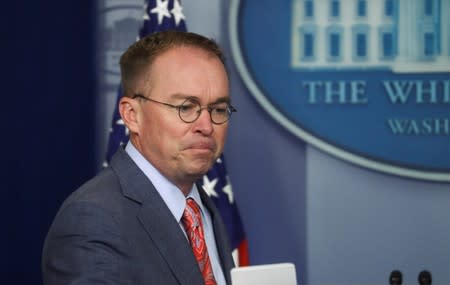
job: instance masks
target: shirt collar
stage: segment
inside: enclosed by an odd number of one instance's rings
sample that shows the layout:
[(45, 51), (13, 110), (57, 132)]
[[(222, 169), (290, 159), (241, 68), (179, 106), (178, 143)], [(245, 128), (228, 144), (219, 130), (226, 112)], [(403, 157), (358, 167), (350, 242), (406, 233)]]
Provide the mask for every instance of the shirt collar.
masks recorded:
[(135, 147), (130, 141), (126, 146), (125, 150), (132, 159), (151, 182), (177, 221), (180, 222), (186, 205), (186, 198), (191, 198), (193, 198), (200, 208), (203, 216), (205, 211), (204, 205), (202, 204), (200, 195), (197, 188), (196, 184), (194, 183), (187, 197), (185, 197), (179, 188), (177, 187), (157, 170)]

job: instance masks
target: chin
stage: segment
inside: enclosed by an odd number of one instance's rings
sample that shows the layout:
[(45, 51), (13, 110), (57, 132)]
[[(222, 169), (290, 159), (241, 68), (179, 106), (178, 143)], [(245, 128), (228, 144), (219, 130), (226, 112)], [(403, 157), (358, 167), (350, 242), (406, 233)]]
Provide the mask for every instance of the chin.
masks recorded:
[(204, 160), (202, 161), (197, 161), (192, 163), (189, 168), (190, 171), (189, 172), (193, 175), (197, 175), (200, 177), (207, 173), (210, 168), (212, 167), (213, 163), (211, 160), (204, 161)]

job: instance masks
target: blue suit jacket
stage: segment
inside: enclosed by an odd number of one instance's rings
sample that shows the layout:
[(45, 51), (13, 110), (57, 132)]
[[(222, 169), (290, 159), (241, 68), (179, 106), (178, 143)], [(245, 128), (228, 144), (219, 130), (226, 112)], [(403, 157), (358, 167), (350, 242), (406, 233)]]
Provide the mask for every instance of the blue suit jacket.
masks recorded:
[[(45, 285), (84, 284), (119, 284), (198, 285), (203, 284), (202, 276), (189, 244), (178, 223), (150, 181), (122, 148), (112, 158), (110, 166), (77, 190), (64, 202), (54, 220), (45, 241), (42, 262), (43, 280)], [(229, 272), (234, 265), (225, 228), (217, 210), (210, 199), (203, 190), (199, 189), (202, 200), (211, 213), (216, 241), (223, 270), (227, 284), (231, 284)]]

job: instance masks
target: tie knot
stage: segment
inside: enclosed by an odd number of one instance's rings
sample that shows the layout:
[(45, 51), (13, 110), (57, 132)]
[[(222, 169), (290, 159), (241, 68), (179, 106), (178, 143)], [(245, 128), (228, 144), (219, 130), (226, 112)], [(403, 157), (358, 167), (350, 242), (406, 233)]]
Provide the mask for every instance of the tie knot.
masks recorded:
[(192, 228), (196, 228), (200, 226), (201, 226), (201, 219), (200, 210), (198, 205), (193, 198), (189, 198), (187, 199), (186, 200), (186, 207), (184, 211), (182, 219), (185, 226), (185, 227)]
[(195, 213), (196, 214), (200, 214), (200, 210), (198, 205), (193, 198), (187, 198), (186, 201), (186, 208), (188, 207), (192, 209)]

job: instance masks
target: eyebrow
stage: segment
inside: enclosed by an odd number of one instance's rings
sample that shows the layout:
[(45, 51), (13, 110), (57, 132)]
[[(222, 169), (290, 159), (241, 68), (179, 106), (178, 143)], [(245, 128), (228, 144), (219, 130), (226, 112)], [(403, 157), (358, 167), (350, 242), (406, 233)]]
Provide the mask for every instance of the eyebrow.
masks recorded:
[[(187, 99), (191, 99), (196, 101), (200, 101), (198, 96), (191, 95), (180, 93), (175, 93), (170, 96), (171, 99), (182, 99), (186, 100)], [(228, 96), (224, 96), (216, 99), (214, 102), (208, 103), (208, 105), (212, 105), (222, 103), (231, 103), (230, 97)]]

